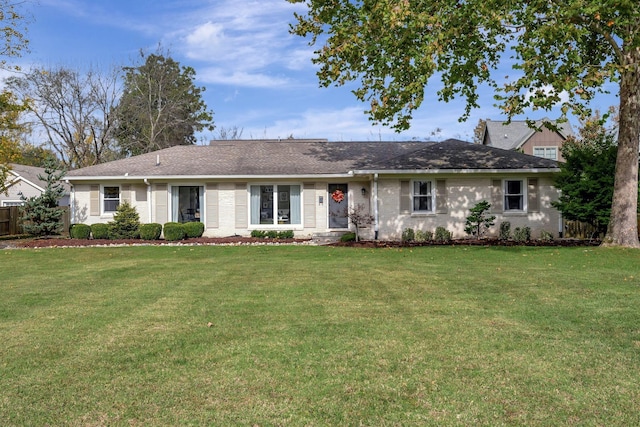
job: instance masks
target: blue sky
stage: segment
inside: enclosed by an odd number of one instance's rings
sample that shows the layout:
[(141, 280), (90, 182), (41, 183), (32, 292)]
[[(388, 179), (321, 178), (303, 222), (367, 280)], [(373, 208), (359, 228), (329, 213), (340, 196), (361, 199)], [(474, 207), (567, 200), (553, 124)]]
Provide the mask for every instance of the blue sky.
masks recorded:
[[(427, 89), (427, 99), (415, 115), (410, 130), (399, 134), (387, 127), (372, 124), (363, 112), (368, 106), (357, 101), (348, 87), (320, 88), (315, 74), (316, 68), (311, 62), (313, 47), (308, 46), (307, 40), (288, 34), (294, 11), (304, 12), (304, 6), (291, 4), (283, 0), (39, 0), (26, 6), (33, 17), (29, 27), (30, 52), (20, 59), (21, 66), (65, 66), (80, 69), (131, 65), (136, 61), (140, 48), (153, 53), (160, 42), (176, 61), (195, 68), (198, 86), (207, 87), (203, 97), (209, 109), (214, 111), (214, 120), (217, 127), (237, 127), (243, 129), (243, 138), (327, 138), (334, 141), (361, 141), (458, 138), (471, 141), (478, 119), (504, 120), (487, 89), (482, 91), (480, 101), (482, 108), (475, 110), (466, 122), (460, 123), (457, 118), (465, 111), (463, 101), (444, 103), (436, 101), (437, 79)], [(592, 107), (604, 110), (618, 101), (614, 96), (600, 97)], [(555, 117), (554, 113), (530, 112), (528, 118)], [(198, 135), (201, 141), (212, 139), (216, 130)], [(435, 138), (430, 135), (438, 127), (442, 132)]]

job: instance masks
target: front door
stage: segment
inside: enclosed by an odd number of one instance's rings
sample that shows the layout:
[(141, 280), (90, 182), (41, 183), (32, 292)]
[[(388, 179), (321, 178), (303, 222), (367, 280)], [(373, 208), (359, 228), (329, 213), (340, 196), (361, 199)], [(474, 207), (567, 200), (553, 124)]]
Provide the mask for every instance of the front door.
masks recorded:
[(329, 212), (329, 228), (348, 228), (348, 184), (329, 184), (328, 188)]

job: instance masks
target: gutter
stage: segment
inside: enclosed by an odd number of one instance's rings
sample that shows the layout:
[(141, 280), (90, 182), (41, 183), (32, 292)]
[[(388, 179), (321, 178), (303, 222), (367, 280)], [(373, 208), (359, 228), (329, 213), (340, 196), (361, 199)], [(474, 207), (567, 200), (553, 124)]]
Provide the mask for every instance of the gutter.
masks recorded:
[(422, 175), (427, 174), (492, 174), (519, 173), (556, 173), (560, 172), (560, 168), (528, 168), (524, 169), (424, 169), (390, 170), (356, 170), (350, 171), (350, 176), (363, 175), (374, 175), (378, 174), (389, 175), (420, 174)]
[(147, 178), (144, 178), (144, 182), (147, 186), (147, 194), (148, 214), (148, 223), (152, 223), (152, 187), (150, 182), (149, 182)]
[(66, 180), (77, 181), (94, 181), (111, 180), (128, 181), (133, 180), (142, 181), (151, 179), (155, 181), (178, 180), (259, 180), (282, 179), (290, 180), (293, 179), (318, 179), (349, 178), (354, 175), (351, 173), (343, 173), (339, 174), (316, 174), (294, 175), (202, 175), (193, 175), (139, 176), (125, 175), (93, 176), (69, 176), (65, 177)]
[(374, 240), (378, 240), (379, 228), (379, 217), (378, 194), (378, 175), (377, 172), (374, 176), (373, 183), (373, 187), (374, 209)]

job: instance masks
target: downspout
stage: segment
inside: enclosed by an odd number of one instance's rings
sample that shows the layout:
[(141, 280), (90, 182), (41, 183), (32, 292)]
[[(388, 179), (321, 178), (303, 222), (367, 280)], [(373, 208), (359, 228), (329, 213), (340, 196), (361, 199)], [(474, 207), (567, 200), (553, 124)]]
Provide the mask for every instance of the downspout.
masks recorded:
[(147, 186), (147, 195), (148, 215), (148, 223), (152, 223), (152, 187), (147, 178), (144, 178), (144, 182)]
[(378, 240), (379, 228), (379, 220), (378, 197), (378, 175), (376, 172), (374, 175), (373, 189), (374, 215), (374, 240)]

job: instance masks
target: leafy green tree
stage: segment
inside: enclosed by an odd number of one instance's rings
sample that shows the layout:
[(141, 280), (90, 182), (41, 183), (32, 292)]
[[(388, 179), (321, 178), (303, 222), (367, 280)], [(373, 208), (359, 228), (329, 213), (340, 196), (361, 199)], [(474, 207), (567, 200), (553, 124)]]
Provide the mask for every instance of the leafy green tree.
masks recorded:
[(15, 162), (16, 163), (23, 165), (39, 167), (45, 167), (46, 163), (49, 159), (53, 159), (60, 167), (64, 167), (62, 163), (56, 156), (56, 153), (50, 149), (42, 146), (36, 145), (26, 142), (22, 142), (18, 147), (19, 154), (18, 152)]
[(206, 89), (194, 86), (195, 71), (192, 67), (182, 66), (173, 59), (159, 52), (146, 56), (141, 53), (144, 63), (138, 66), (125, 68), (124, 91), (117, 110), (118, 126), (117, 135), (122, 152), (128, 155), (135, 155), (165, 148), (176, 145), (187, 145), (196, 143), (195, 132), (205, 129), (214, 130), (212, 112), (206, 110), (206, 106), (202, 98), (202, 92)]
[(27, 19), (21, 8), (25, 2), (12, 0), (0, 0), (0, 68), (4, 69), (9, 68), (16, 70), (20, 69), (18, 65), (9, 66), (6, 57), (20, 57), (23, 52), (27, 51), (29, 42), (26, 36), (26, 27)]
[(59, 206), (59, 200), (64, 196), (65, 190), (61, 182), (62, 178), (67, 171), (59, 169), (58, 163), (53, 159), (49, 159), (45, 166), (45, 176), (40, 175), (39, 178), (46, 182), (45, 190), (41, 195), (29, 198), (23, 196), (22, 199), (25, 203), (23, 207), (23, 228), (25, 233), (36, 236), (42, 236), (58, 234), (62, 231), (63, 225), (62, 217), (65, 212)]
[[(434, 75), (441, 79), (441, 87), (435, 92), (439, 100), (446, 102), (458, 96), (465, 98), (466, 107), (460, 118), (467, 119), (472, 108), (478, 107), (478, 86), (485, 85), (494, 88), (501, 107), (510, 118), (529, 109), (550, 109), (560, 104), (564, 115), (571, 110), (584, 117), (591, 115), (587, 104), (610, 84), (619, 88), (620, 128), (611, 216), (606, 242), (610, 244), (639, 247), (636, 223), (638, 172), (638, 144), (640, 134), (640, 2), (631, 0), (614, 2), (606, 0), (458, 0), (381, 0), (288, 0), (294, 3), (305, 3), (308, 8), (306, 14), (296, 15), (297, 23), (291, 28), (294, 34), (311, 37), (311, 44), (323, 44), (315, 53), (314, 62), (320, 65), (318, 75), (322, 86), (341, 85), (357, 80), (361, 85), (354, 90), (355, 97), (370, 104), (368, 112), (372, 119), (402, 130), (408, 128), (413, 112), (424, 100), (426, 87)], [(516, 76), (506, 77), (497, 68), (507, 62), (512, 63)]]
[(562, 192), (558, 201), (552, 202), (552, 205), (562, 212), (564, 218), (588, 223), (595, 227), (600, 236), (604, 236), (609, 225), (614, 187), (614, 183), (617, 149), (615, 130), (608, 130), (601, 126), (595, 120), (587, 123), (581, 131), (582, 139), (568, 139), (561, 149), (565, 162), (560, 164), (561, 173), (556, 176), (555, 185)]
[(470, 235), (478, 237), (481, 237), (485, 230), (494, 225), (495, 215), (488, 215), (491, 205), (491, 204), (483, 200), (470, 209), (470, 214), (466, 219), (465, 228), (465, 232)]
[(19, 160), (20, 156), (19, 144), (21, 135), (27, 130), (28, 126), (20, 121), (23, 113), (27, 108), (26, 104), (19, 103), (11, 92), (5, 91), (0, 93), (0, 193), (7, 191), (5, 185), (10, 167), (10, 163), (15, 163)]

